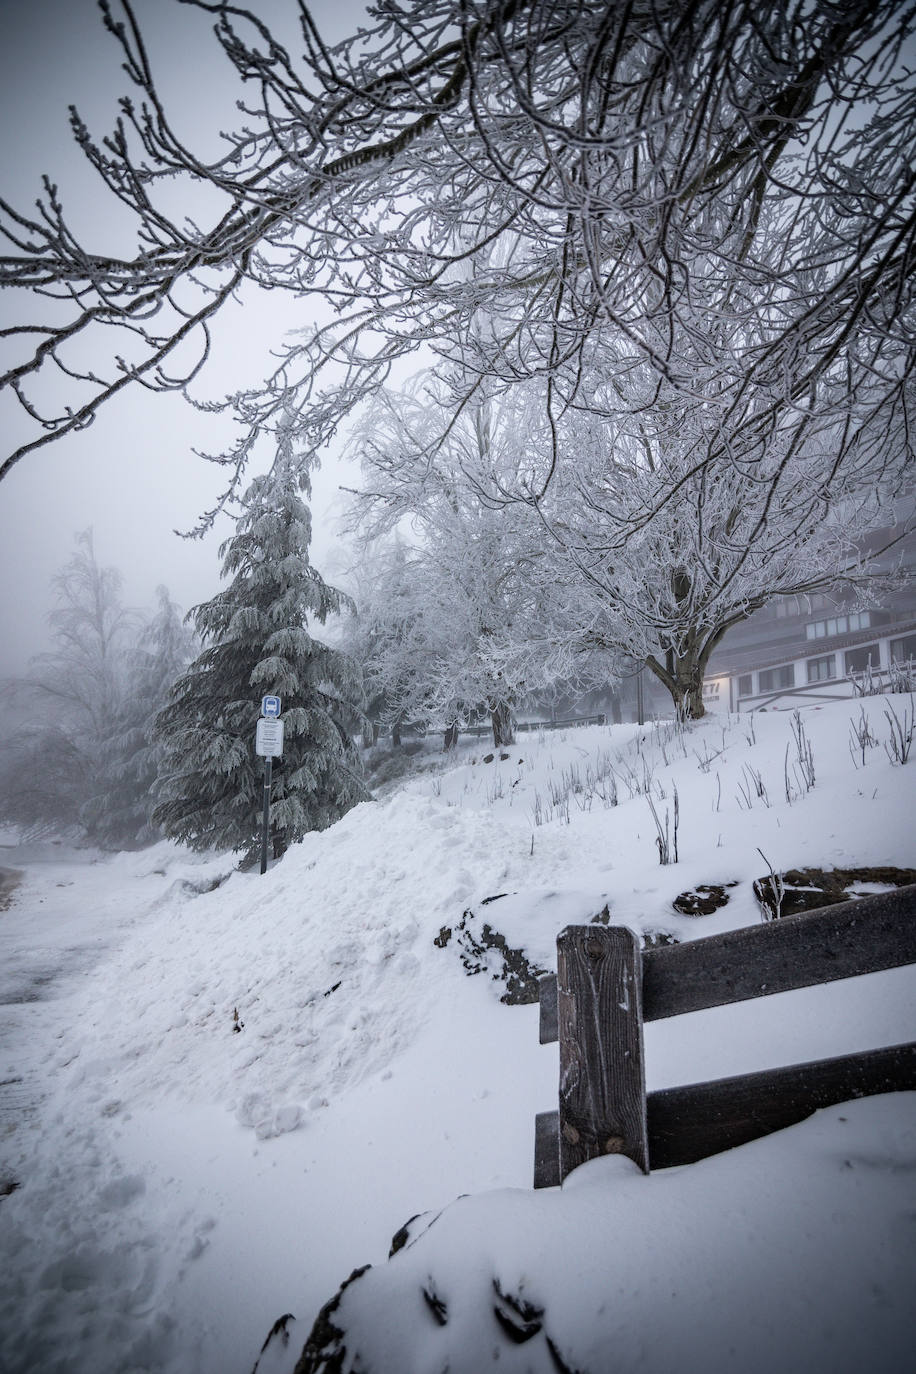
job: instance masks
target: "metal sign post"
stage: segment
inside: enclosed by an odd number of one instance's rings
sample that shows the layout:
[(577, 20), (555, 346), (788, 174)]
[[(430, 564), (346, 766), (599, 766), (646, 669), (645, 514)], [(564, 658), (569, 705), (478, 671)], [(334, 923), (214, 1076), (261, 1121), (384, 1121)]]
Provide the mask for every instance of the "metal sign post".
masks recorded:
[(265, 758), (264, 775), (260, 875), (264, 874), (267, 868), (270, 800), (273, 757), (281, 756), (283, 751), (284, 724), (279, 715), (281, 705), (280, 698), (276, 696), (265, 696), (262, 700), (262, 717), (257, 723), (255, 747), (256, 754)]
[(262, 827), (261, 842), (260, 874), (264, 875), (267, 869), (268, 855), (269, 814), (272, 771), (272, 756), (266, 756), (264, 770)]

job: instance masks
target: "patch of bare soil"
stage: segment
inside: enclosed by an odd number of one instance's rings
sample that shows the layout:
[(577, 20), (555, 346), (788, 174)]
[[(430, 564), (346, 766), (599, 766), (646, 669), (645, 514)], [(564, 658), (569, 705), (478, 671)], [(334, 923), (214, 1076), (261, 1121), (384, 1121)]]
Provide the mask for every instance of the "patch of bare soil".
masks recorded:
[(13, 893), (23, 877), (23, 870), (16, 869), (0, 866), (0, 911), (6, 910), (10, 906)]

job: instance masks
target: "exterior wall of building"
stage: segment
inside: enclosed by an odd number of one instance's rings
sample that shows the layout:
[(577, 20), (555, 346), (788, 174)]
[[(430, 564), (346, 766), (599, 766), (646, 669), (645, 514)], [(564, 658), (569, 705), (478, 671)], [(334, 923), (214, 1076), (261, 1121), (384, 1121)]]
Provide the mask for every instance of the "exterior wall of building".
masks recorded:
[(867, 678), (877, 687), (890, 688), (906, 675), (911, 682), (916, 682), (916, 622), (907, 633), (899, 634), (900, 626), (869, 635), (866, 641), (851, 641), (842, 637), (826, 640), (816, 653), (753, 669), (727, 677), (729, 709), (737, 712), (761, 709), (774, 705), (787, 696), (815, 699), (853, 696), (864, 687)]
[[(703, 691), (707, 705), (727, 699), (729, 711), (747, 711), (776, 707), (789, 696), (814, 700), (855, 694), (870, 676), (873, 686), (886, 688), (901, 680), (901, 669), (910, 664), (910, 681), (916, 680), (916, 551), (916, 538), (912, 535), (877, 565), (881, 571), (899, 570), (903, 574), (896, 586), (882, 597), (879, 605), (868, 607), (855, 602), (842, 587), (823, 593), (778, 599), (730, 631), (712, 657)], [(891, 531), (878, 531), (874, 537), (877, 546)]]

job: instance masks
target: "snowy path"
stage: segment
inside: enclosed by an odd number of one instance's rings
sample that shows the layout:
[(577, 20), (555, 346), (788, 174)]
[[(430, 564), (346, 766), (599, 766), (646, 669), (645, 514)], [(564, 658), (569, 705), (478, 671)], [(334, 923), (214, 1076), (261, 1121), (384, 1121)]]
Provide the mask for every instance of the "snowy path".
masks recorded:
[(60, 1004), (76, 981), (98, 961), (113, 936), (108, 919), (103, 930), (92, 918), (98, 906), (90, 901), (88, 919), (80, 922), (71, 890), (89, 869), (90, 855), (51, 852), (50, 846), (8, 852), (16, 867), (1, 870), (9, 879), (3, 884), (4, 902), (0, 911), (0, 1190), (22, 1182), (23, 1165), (43, 1093), (41, 1068), (50, 1044), (66, 1022), (66, 1007)]
[(12, 877), (5, 885), (6, 905), (0, 907), (0, 1190), (22, 1182), (32, 1150), (39, 1109), (49, 1090), (49, 1067), (55, 1057), (66, 1062), (66, 1045), (71, 1035), (78, 1039), (74, 1008), (98, 964), (118, 946), (149, 907), (175, 879), (174, 874), (156, 873), (127, 900), (117, 877), (125, 877), (131, 856), (104, 856), (89, 850), (73, 850), (49, 844), (18, 848), (4, 847), (4, 872)]

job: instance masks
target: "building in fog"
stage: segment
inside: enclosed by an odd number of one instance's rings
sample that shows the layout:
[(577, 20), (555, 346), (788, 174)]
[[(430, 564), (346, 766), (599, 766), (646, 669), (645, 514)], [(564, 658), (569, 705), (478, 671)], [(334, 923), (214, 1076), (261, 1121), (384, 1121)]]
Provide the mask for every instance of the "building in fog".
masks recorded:
[[(870, 680), (886, 687), (916, 681), (916, 533), (912, 533), (876, 559), (876, 572), (901, 571), (901, 580), (868, 608), (840, 583), (830, 592), (778, 598), (730, 630), (711, 658), (704, 685), (706, 708), (742, 712), (787, 706), (787, 697), (813, 700), (852, 695)], [(883, 549), (894, 536), (894, 531), (883, 529), (874, 532), (865, 551)]]

